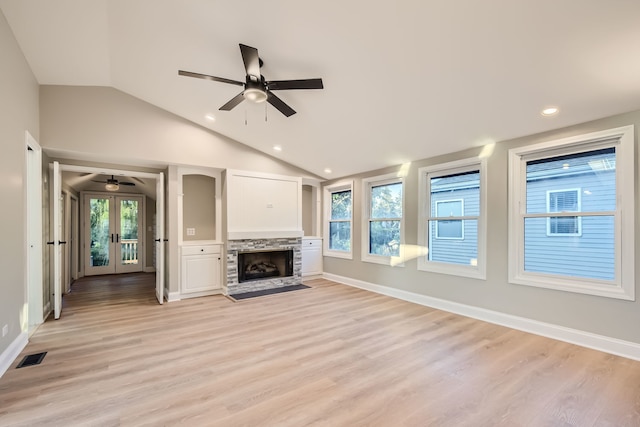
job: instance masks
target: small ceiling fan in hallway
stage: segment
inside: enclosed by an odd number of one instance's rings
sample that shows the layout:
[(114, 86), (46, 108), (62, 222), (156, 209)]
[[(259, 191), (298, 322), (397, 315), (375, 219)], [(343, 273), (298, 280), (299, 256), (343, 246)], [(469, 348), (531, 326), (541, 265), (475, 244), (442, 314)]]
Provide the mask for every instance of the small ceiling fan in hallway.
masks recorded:
[(297, 112), (273, 93), (273, 91), (284, 90), (319, 89), (323, 89), (323, 83), (321, 78), (290, 80), (267, 81), (261, 73), (260, 68), (263, 64), (263, 60), (259, 57), (257, 49), (243, 44), (239, 44), (246, 74), (244, 82), (218, 77), (187, 71), (179, 70), (178, 75), (197, 78), (241, 86), (245, 89), (221, 107), (220, 110), (230, 111), (245, 99), (256, 103), (260, 103), (266, 101), (276, 108), (287, 117), (289, 117)]
[(101, 183), (105, 183), (105, 189), (108, 191), (116, 191), (118, 190), (120, 185), (127, 186), (135, 186), (135, 183), (123, 181), (119, 181), (113, 177), (115, 176), (111, 174), (111, 178), (109, 178), (105, 181), (91, 180), (94, 182)]

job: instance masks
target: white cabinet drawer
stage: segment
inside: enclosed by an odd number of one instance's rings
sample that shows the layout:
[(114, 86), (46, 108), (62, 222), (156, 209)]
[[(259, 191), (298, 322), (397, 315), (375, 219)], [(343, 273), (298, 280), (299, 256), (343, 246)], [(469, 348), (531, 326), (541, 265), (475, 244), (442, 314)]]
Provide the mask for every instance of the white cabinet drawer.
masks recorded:
[(181, 249), (183, 255), (194, 255), (215, 254), (220, 254), (220, 245), (195, 245), (193, 246), (183, 246)]
[(303, 250), (306, 248), (317, 248), (315, 247), (321, 248), (322, 246), (322, 239), (304, 239), (303, 237), (302, 241), (302, 245), (301, 249)]

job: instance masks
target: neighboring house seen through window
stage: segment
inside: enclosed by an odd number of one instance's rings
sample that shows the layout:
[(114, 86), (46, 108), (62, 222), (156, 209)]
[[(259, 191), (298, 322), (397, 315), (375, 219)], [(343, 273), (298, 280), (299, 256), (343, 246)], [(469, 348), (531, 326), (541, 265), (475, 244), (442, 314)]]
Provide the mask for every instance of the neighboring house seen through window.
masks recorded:
[(510, 251), (510, 281), (514, 283), (627, 299), (633, 298), (635, 284), (633, 278), (633, 243), (624, 244), (622, 236), (633, 236), (633, 130), (629, 127), (534, 145), (510, 150), (510, 243), (514, 250)]
[(420, 169), (420, 218), (418, 242), (425, 255), (418, 258), (418, 269), (422, 270), (485, 279), (485, 239), (484, 174), (485, 163), (478, 159), (466, 159), (460, 161), (427, 167)]
[[(450, 219), (452, 220), (436, 220), (436, 238), (441, 239), (464, 239), (464, 225), (463, 220)], [(436, 217), (440, 218), (455, 217), (460, 217), (464, 216), (464, 201), (460, 199), (458, 200), (453, 200), (435, 201)]]
[[(574, 189), (570, 190), (551, 190), (547, 191), (547, 212), (551, 213), (558, 212), (580, 212), (581, 209), (580, 204), (580, 189)], [(560, 217), (555, 216), (547, 218), (547, 236), (564, 236), (568, 235), (577, 236), (581, 235), (581, 217), (577, 216), (566, 216)]]

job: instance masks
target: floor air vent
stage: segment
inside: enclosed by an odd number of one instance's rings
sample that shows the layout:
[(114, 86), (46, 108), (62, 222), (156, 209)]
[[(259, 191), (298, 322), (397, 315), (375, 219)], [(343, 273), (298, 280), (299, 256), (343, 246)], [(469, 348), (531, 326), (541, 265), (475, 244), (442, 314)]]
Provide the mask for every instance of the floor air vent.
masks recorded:
[(38, 353), (25, 356), (22, 360), (17, 366), (16, 369), (19, 368), (31, 366), (40, 364), (44, 358), (47, 353), (48, 352), (41, 352), (43, 353)]

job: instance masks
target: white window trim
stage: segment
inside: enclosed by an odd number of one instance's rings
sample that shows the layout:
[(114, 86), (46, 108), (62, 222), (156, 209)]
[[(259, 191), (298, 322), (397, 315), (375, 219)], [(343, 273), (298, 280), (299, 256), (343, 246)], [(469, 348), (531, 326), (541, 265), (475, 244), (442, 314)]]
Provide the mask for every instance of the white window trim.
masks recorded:
[[(354, 197), (353, 180), (344, 180), (323, 187), (324, 214), (323, 229), (323, 255), (336, 258), (351, 259), (353, 258), (353, 238), (354, 230), (353, 223), (354, 201)], [(351, 216), (349, 220), (351, 225), (350, 242), (350, 251), (344, 251), (334, 250), (329, 248), (330, 238), (331, 206), (331, 193), (342, 192), (343, 191), (351, 191)]]
[(582, 208), (581, 203), (582, 196), (580, 188), (569, 188), (571, 189), (548, 190), (546, 192), (546, 213), (556, 213), (550, 211), (550, 195), (553, 193), (576, 192), (577, 196), (577, 211), (561, 211), (564, 212), (576, 212), (577, 225), (578, 233), (555, 233), (551, 232), (551, 217), (548, 217), (546, 223), (546, 235), (550, 237), (561, 237), (565, 236), (570, 237), (578, 237), (582, 236), (582, 218), (579, 214)]
[[(362, 179), (363, 199), (362, 211), (361, 258), (362, 262), (368, 262), (399, 267), (404, 267), (403, 257), (404, 247), (404, 233), (405, 225), (404, 221), (405, 215), (405, 191), (404, 178), (394, 173)], [(372, 187), (400, 183), (402, 187), (402, 216), (400, 219), (400, 254), (398, 257), (377, 255), (369, 253), (369, 225), (370, 219), (371, 191)], [(397, 220), (395, 217), (388, 220)]]
[[(635, 260), (634, 241), (634, 206), (635, 202), (634, 185), (634, 125), (534, 144), (509, 150), (509, 279), (510, 283), (572, 292), (628, 300), (635, 300), (634, 264)], [(542, 157), (565, 154), (577, 153), (612, 146), (616, 146), (616, 210), (614, 214), (615, 227), (615, 280), (607, 281), (528, 272), (524, 272), (524, 216), (526, 212), (526, 161)]]
[[(486, 280), (486, 236), (487, 224), (486, 205), (487, 183), (486, 162), (485, 158), (474, 157), (425, 167), (419, 168), (419, 202), (418, 247), (417, 251), (418, 257), (417, 268), (421, 271), (433, 272), (477, 279)], [(447, 263), (428, 260), (429, 245), (427, 236), (429, 219), (433, 220), (431, 215), (430, 178), (466, 172), (475, 170), (480, 170), (479, 193), (478, 237), (477, 260), (476, 265), (467, 265)]]
[(464, 220), (453, 219), (461, 222), (461, 237), (443, 237), (439, 235), (439, 228), (437, 224), (439, 220), (451, 220), (437, 215), (438, 209), (438, 204), (441, 203), (460, 202), (461, 206), (461, 216), (465, 216), (464, 213), (464, 199), (450, 199), (446, 200), (436, 201), (436, 216), (441, 219), (436, 220), (436, 224), (435, 229), (436, 230), (434, 238), (441, 240), (464, 240)]

